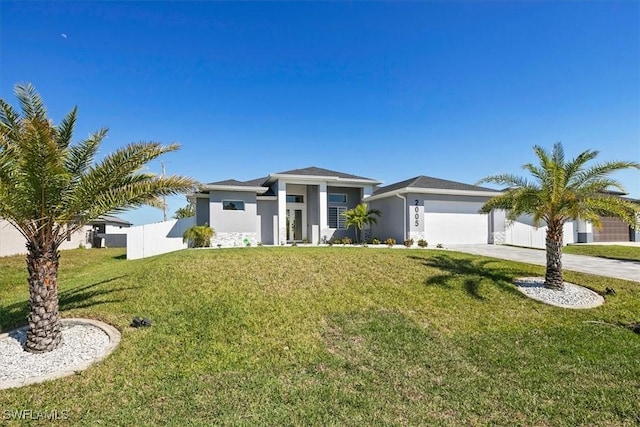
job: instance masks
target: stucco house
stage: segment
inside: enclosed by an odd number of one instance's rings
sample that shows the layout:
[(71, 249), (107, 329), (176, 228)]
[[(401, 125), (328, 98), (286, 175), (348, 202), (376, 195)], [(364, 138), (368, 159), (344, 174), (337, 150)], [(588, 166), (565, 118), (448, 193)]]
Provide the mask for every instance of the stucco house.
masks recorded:
[(270, 174), (265, 177), (247, 181), (227, 180), (208, 183), (197, 193), (190, 196), (190, 201), (195, 204), (197, 225), (209, 224), (216, 232), (212, 244), (227, 246), (262, 243), (273, 245), (304, 241), (315, 243), (349, 235), (344, 223), (343, 212), (354, 207), (372, 195), (374, 188), (381, 182), (373, 179), (316, 167), (309, 167)]
[[(126, 236), (127, 231), (132, 224), (126, 220), (110, 215), (103, 215), (76, 231), (68, 234), (67, 238), (61, 245), (59, 249), (63, 250), (70, 249), (97, 247), (126, 247)], [(26, 240), (22, 234), (7, 220), (0, 218), (0, 256), (9, 256), (27, 253), (26, 244)]]
[(382, 213), (377, 224), (365, 232), (365, 236), (374, 236), (384, 239), (391, 237), (400, 242), (407, 238), (421, 239), (441, 243), (493, 243), (497, 232), (504, 232), (504, 213), (479, 214), (478, 210), (489, 198), (500, 193), (495, 190), (457, 182), (422, 176), (382, 187), (379, 180), (316, 167), (310, 167), (271, 174), (265, 177), (248, 181), (226, 180), (209, 183), (189, 198), (196, 208), (196, 224), (208, 224), (216, 230), (212, 244), (226, 246), (261, 243), (273, 245), (304, 241), (315, 243), (327, 241), (337, 237), (353, 237), (353, 230), (347, 230), (342, 213), (364, 201)]
[[(26, 240), (22, 234), (7, 220), (0, 218), (0, 256), (9, 256), (27, 253), (26, 244)], [(86, 226), (73, 233), (69, 233), (66, 240), (61, 244), (60, 249), (75, 249), (88, 244), (88, 237), (91, 231), (91, 226)]]
[(115, 248), (127, 246), (127, 235), (128, 229), (133, 225), (128, 221), (112, 215), (103, 215), (89, 223), (92, 227), (91, 231), (92, 235), (87, 238), (87, 242), (89, 242), (90, 246), (98, 248), (103, 247)]

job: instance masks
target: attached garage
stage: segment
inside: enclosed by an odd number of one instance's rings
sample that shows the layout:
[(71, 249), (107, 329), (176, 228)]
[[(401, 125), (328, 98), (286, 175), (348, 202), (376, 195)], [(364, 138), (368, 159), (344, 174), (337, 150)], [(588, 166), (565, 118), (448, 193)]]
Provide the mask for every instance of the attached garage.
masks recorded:
[(446, 244), (487, 244), (489, 239), (489, 215), (477, 213), (484, 203), (476, 202), (452, 201), (435, 201), (427, 199), (424, 202), (424, 234), (427, 241), (435, 244), (439, 243)]
[(373, 235), (384, 239), (390, 236), (400, 242), (410, 237), (415, 242), (421, 239), (426, 240), (430, 245), (443, 244), (486, 244), (494, 241), (495, 230), (504, 228), (504, 214), (482, 214), (478, 211), (490, 198), (501, 193), (497, 190), (425, 176), (420, 176), (398, 183), (376, 189), (371, 197), (365, 199), (371, 207), (381, 212), (381, 217), (372, 230)]

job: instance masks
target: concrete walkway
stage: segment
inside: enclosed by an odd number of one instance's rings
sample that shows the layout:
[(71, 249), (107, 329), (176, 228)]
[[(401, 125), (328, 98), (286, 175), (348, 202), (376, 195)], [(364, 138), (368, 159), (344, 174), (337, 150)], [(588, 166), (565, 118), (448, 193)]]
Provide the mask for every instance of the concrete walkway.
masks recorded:
[[(581, 255), (567, 254), (563, 254), (562, 259), (564, 269), (574, 271), (625, 280), (640, 282), (640, 263), (632, 261), (622, 261)], [(476, 245), (445, 245), (446, 249), (467, 253), (539, 265), (546, 266), (546, 255), (544, 250), (530, 249), (500, 245), (486, 245), (478, 244)]]

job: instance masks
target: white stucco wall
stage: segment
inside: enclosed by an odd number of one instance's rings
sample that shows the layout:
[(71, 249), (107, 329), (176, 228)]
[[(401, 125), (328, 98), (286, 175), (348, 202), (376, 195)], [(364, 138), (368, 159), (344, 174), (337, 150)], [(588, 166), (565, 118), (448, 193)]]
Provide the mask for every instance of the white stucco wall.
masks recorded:
[[(214, 229), (216, 233), (258, 233), (256, 193), (236, 191), (216, 191), (210, 193), (210, 201), (209, 208), (210, 216), (209, 225)], [(232, 201), (234, 200), (245, 202), (244, 203), (245, 210), (223, 210), (223, 201)]]
[[(0, 219), (0, 256), (7, 256), (27, 253), (26, 246), (26, 240), (15, 227), (6, 220)], [(91, 228), (90, 226), (86, 226), (70, 235), (70, 240), (65, 240), (58, 249), (62, 250), (71, 249), (76, 249), (82, 246), (84, 247), (88, 247), (90, 242), (86, 242), (87, 233)]]

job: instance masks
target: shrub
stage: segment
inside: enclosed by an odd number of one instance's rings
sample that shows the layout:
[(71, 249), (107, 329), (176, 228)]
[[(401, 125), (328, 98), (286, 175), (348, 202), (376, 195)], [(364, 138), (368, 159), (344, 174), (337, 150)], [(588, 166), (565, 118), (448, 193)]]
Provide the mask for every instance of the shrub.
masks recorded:
[(189, 241), (191, 247), (201, 248), (202, 247), (210, 247), (211, 243), (211, 239), (215, 233), (214, 229), (207, 225), (203, 225), (199, 226), (195, 225), (185, 231), (183, 235), (183, 241), (185, 242)]
[(335, 237), (337, 238), (333, 238), (332, 241), (333, 244), (342, 244), (342, 240), (343, 239)]
[(403, 243), (405, 247), (411, 247), (414, 243), (414, 239), (410, 238), (411, 239), (405, 239)]
[(370, 243), (376, 245), (377, 245), (381, 244), (381, 240), (377, 238), (374, 237), (374, 238), (370, 240)]
[(443, 244), (439, 243), (436, 245), (436, 248), (440, 248), (440, 249), (444, 248)]
[(393, 238), (388, 237), (385, 241), (386, 244), (390, 247), (396, 244), (396, 240)]
[(309, 243), (307, 238), (303, 238), (302, 241), (303, 244), (307, 244)]
[(342, 239), (342, 244), (344, 245), (348, 245), (352, 244), (352, 239), (348, 238), (350, 237), (345, 237), (343, 238)]
[(428, 246), (428, 242), (427, 241), (423, 239), (419, 239), (417, 243), (419, 247), (424, 248), (426, 248)]

